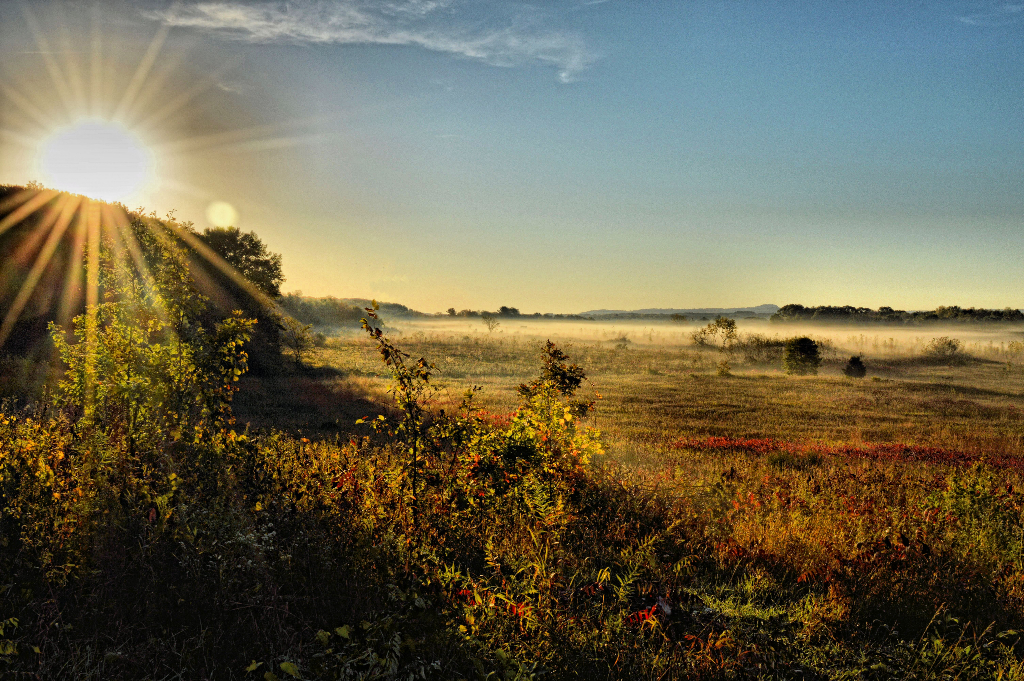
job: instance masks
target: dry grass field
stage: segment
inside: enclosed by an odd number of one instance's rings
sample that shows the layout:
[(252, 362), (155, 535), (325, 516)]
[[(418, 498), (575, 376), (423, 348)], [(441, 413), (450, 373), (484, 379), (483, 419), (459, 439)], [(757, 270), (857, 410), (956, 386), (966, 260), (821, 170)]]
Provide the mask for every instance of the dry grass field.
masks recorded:
[[(187, 434), (138, 421), (110, 429), (105, 420), (71, 422), (63, 403), (0, 415), (0, 480), (6, 505), (0, 554), (12, 584), (0, 590), (0, 670), (29, 678), (408, 679), (1023, 679), (1020, 627), (1024, 626), (1024, 387), (1019, 329), (796, 329), (749, 322), (729, 350), (693, 344), (693, 326), (580, 322), (503, 323), (490, 333), (478, 322), (425, 320), (387, 325), (388, 336), (327, 333), (301, 363), (236, 382), (215, 364), (199, 389), (222, 401), (218, 380), (239, 386), (230, 412), (179, 416), (160, 402), (148, 408), (163, 418), (194, 419)], [(785, 374), (778, 340), (798, 333), (815, 337), (824, 359), (818, 376)], [(960, 350), (940, 357), (929, 349), (933, 336), (960, 340)], [(863, 355), (867, 377), (849, 379), (842, 370), (851, 354)], [(576, 390), (569, 363), (579, 363), (587, 377)], [(112, 325), (104, 342), (118, 348), (120, 326)], [(563, 361), (544, 344), (550, 338), (570, 357)], [(391, 342), (410, 356), (401, 366)], [(584, 414), (573, 400), (595, 405)], [(475, 387), (472, 407), (461, 401)]]
[[(805, 333), (822, 342), (826, 359), (818, 376), (786, 376), (780, 360), (770, 363), (745, 361), (742, 351), (695, 347), (690, 337), (694, 325), (614, 324), (575, 321), (510, 324), (489, 334), (479, 321), (456, 322), (403, 321), (393, 338), (411, 356), (433, 362), (442, 399), (458, 400), (468, 387), (481, 385), (480, 401), (495, 413), (510, 412), (518, 402), (516, 386), (534, 375), (544, 341), (551, 338), (588, 372), (588, 391), (600, 395), (594, 424), (604, 435), (609, 456), (618, 461), (654, 462), (667, 445), (679, 438), (706, 435), (836, 443), (895, 442), (935, 446), (977, 453), (1003, 453), (1024, 456), (1024, 352), (1011, 345), (1024, 340), (1022, 329), (992, 329), (794, 328), (760, 322), (740, 323), (740, 339), (751, 334), (785, 337)], [(363, 416), (350, 401), (360, 396), (380, 401), (389, 377), (369, 341), (356, 333), (328, 338), (310, 360), (317, 385), (308, 387), (305, 396), (319, 407), (312, 417), (302, 410), (292, 416), (293, 422), (312, 430), (324, 425), (318, 414), (336, 404), (323, 386), (336, 390), (349, 410), (336, 424), (347, 430), (346, 416)], [(923, 354), (929, 340), (938, 336), (956, 337), (964, 342), (963, 361), (939, 363)], [(841, 373), (847, 358), (862, 354), (869, 371), (864, 379), (849, 379)], [(718, 363), (728, 361), (731, 375), (718, 376)]]

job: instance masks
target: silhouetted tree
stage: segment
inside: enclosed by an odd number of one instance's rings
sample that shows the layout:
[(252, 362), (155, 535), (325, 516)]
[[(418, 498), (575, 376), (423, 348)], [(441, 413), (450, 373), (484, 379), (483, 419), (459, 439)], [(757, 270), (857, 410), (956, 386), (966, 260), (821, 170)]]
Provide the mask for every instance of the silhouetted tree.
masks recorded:
[(487, 312), (481, 314), (482, 321), (486, 326), (489, 333), (494, 331), (500, 324), (495, 316)]
[(867, 369), (863, 363), (860, 356), (851, 356), (843, 371), (847, 377), (856, 378), (862, 378), (866, 376)]
[(264, 293), (269, 296), (275, 298), (280, 296), (280, 286), (284, 280), (282, 269), (282, 255), (268, 251), (266, 246), (254, 232), (241, 232), (237, 227), (207, 228), (199, 237), (209, 247)]

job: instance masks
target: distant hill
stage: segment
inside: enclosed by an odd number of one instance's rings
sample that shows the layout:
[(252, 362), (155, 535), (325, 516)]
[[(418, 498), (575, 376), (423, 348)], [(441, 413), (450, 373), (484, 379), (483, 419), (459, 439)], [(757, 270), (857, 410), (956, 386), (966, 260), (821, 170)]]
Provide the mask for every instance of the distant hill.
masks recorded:
[(633, 310), (618, 310), (600, 309), (579, 313), (583, 316), (598, 318), (636, 318), (657, 317), (678, 314), (693, 317), (728, 315), (732, 316), (767, 317), (777, 312), (781, 308), (773, 304), (762, 304), (757, 306), (747, 307), (723, 308), (692, 308), (688, 309), (666, 308), (649, 308)]

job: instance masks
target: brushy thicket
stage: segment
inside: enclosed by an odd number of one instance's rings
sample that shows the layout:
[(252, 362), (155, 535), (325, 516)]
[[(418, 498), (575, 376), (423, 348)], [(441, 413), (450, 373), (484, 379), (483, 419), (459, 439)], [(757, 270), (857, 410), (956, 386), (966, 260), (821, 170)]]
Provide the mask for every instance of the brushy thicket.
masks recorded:
[(30, 410), (5, 409), (0, 418), (0, 675), (15, 678), (415, 679), (654, 678), (1022, 678), (1017, 632), (1024, 603), (1024, 498), (991, 468), (843, 459), (843, 453), (681, 443), (659, 471), (624, 470), (602, 462), (600, 436), (586, 422), (593, 405), (578, 395), (585, 373), (549, 342), (538, 379), (520, 386), (521, 404), (508, 418), (494, 418), (476, 409), (472, 390), (456, 405), (440, 403), (427, 360), (413, 361), (390, 342), (368, 309), (364, 325), (393, 376), (391, 415), (376, 417), (372, 437), (313, 441), (279, 432), (241, 433), (233, 425), (229, 400), (247, 362), (244, 343), (253, 323), (238, 315), (206, 324), (181, 252), (171, 240), (140, 234), (150, 264), (145, 277), (112, 257), (105, 258), (103, 305), (76, 320), (74, 336), (52, 329), (66, 369), (59, 391)]

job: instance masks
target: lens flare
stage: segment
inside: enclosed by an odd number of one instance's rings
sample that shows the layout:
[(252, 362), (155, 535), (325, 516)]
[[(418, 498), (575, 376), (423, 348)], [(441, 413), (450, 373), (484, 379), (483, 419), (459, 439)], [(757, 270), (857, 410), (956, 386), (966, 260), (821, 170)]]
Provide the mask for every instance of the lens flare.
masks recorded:
[(235, 208), (229, 203), (222, 201), (215, 201), (208, 206), (206, 210), (206, 217), (211, 224), (216, 227), (223, 227), (236, 226), (238, 218), (238, 214)]
[(40, 153), (40, 168), (47, 184), (57, 189), (106, 201), (120, 201), (134, 194), (149, 181), (152, 170), (152, 155), (136, 136), (120, 125), (100, 120), (88, 120), (56, 132), (43, 143)]

